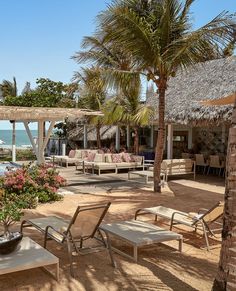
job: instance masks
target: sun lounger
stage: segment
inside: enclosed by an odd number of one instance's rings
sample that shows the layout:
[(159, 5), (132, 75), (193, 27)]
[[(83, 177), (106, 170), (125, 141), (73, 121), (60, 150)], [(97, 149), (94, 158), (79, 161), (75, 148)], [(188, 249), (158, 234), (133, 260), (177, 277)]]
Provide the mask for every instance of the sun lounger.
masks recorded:
[(173, 240), (177, 240), (179, 243), (179, 251), (182, 252), (182, 235), (176, 233), (159, 227), (152, 224), (139, 221), (132, 220), (130, 221), (124, 221), (106, 224), (102, 224), (100, 227), (101, 230), (105, 232), (107, 238), (109, 242), (110, 238), (110, 235), (116, 238), (124, 241), (133, 246), (133, 257), (124, 252), (114, 247), (111, 248), (116, 252), (137, 262), (138, 258), (138, 247), (140, 247), (157, 243), (169, 241)]
[(170, 230), (172, 230), (173, 225), (182, 224), (191, 227), (195, 229), (195, 231), (198, 229), (202, 230), (204, 235), (207, 247), (207, 250), (209, 250), (209, 245), (208, 234), (214, 235), (214, 231), (217, 231), (221, 229), (221, 227), (215, 228), (213, 229), (214, 226), (222, 224), (216, 221), (223, 215), (224, 202), (219, 202), (209, 209), (201, 209), (196, 213), (187, 213), (183, 212), (173, 209), (162, 206), (138, 209), (135, 214), (135, 220), (138, 216), (148, 214), (155, 214), (155, 220), (157, 220), (157, 217), (162, 217), (166, 219), (170, 220)]
[(111, 250), (110, 245), (106, 243), (99, 229), (99, 227), (111, 203), (110, 202), (105, 204), (99, 204), (87, 206), (78, 206), (73, 216), (70, 220), (66, 220), (60, 217), (52, 216), (46, 217), (27, 220), (22, 221), (21, 228), (21, 233), (24, 227), (34, 227), (38, 230), (44, 234), (44, 248), (46, 248), (47, 240), (52, 239), (61, 244), (65, 242), (67, 246), (70, 263), (71, 276), (74, 276), (73, 267), (73, 252), (84, 254), (89, 251), (98, 250), (98, 245), (94, 248), (88, 248), (84, 247), (84, 242), (90, 239), (94, 239), (99, 243), (99, 247), (105, 247), (108, 249), (113, 266), (115, 266)]

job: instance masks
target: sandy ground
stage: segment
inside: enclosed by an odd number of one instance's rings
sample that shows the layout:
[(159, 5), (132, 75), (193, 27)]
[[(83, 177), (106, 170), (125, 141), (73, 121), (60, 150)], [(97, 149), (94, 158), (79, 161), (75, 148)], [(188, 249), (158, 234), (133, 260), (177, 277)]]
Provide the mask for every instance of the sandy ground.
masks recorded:
[[(183, 253), (178, 253), (177, 248), (177, 242), (174, 241), (142, 248), (139, 251), (139, 259), (137, 264), (117, 254), (113, 254), (118, 266), (115, 270), (111, 264), (110, 259), (106, 251), (78, 257), (77, 266), (77, 278), (73, 279), (70, 275), (66, 248), (52, 241), (48, 242), (48, 249), (60, 259), (60, 279), (59, 283), (41, 269), (33, 269), (0, 276), (0, 290), (4, 291), (11, 290), (23, 291), (40, 290), (44, 291), (65, 290), (118, 290), (178, 290), (182, 291), (205, 290), (211, 290), (212, 283), (217, 269), (220, 247), (220, 240), (211, 240), (212, 250), (208, 253), (205, 248), (205, 242), (201, 235), (195, 235), (191, 229), (187, 231), (180, 227), (173, 230), (184, 235)], [(156, 205), (162, 205), (187, 212), (195, 211), (201, 207), (208, 208), (218, 201), (223, 199), (224, 183), (222, 179), (217, 178), (211, 179), (207, 178), (198, 180), (196, 182), (186, 179), (171, 180), (163, 190), (162, 194), (155, 194), (148, 188), (142, 187), (137, 183), (130, 184), (110, 186), (78, 185), (72, 189), (77, 194), (66, 194), (63, 201), (45, 205), (39, 205), (36, 210), (26, 210), (24, 218), (42, 217), (52, 215), (67, 217), (73, 214), (78, 205), (92, 204), (99, 202), (111, 201), (112, 204), (106, 217), (106, 222), (128, 219), (132, 219), (136, 210), (142, 207), (148, 207)], [(24, 234), (29, 236), (42, 245), (43, 236), (34, 229), (26, 229)], [(123, 243), (115, 241), (120, 247), (129, 252), (130, 248)], [(167, 222), (160, 220), (156, 223), (168, 229)], [(143, 218), (153, 224), (152, 216)], [(65, 176), (70, 177), (69, 172), (64, 172)]]

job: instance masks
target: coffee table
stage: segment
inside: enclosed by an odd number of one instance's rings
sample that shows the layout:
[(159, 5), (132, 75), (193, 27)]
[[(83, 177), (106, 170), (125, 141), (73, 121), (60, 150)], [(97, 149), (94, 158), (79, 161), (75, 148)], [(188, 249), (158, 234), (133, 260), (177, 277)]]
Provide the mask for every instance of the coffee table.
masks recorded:
[(110, 239), (110, 235), (111, 235), (118, 239), (125, 241), (133, 246), (133, 257), (124, 252), (112, 246), (111, 247), (114, 251), (137, 262), (138, 258), (138, 247), (144, 246), (167, 241), (176, 240), (179, 242), (179, 251), (182, 252), (182, 246), (183, 236), (179, 234), (172, 231), (166, 230), (155, 225), (141, 221), (133, 220), (128, 221), (124, 221), (106, 224), (102, 224), (100, 227), (100, 230), (104, 231), (106, 235), (108, 245), (111, 245)]
[[(149, 179), (154, 177), (153, 170), (152, 171), (150, 170), (144, 170), (140, 171), (129, 171), (128, 174), (128, 180), (131, 180), (131, 174), (134, 175), (142, 177), (146, 178), (145, 179), (145, 183), (148, 184), (149, 180)], [(161, 173), (161, 177), (163, 177), (163, 182), (164, 180), (164, 175), (165, 174)]]
[[(0, 255), (0, 275), (6, 274), (14, 272), (26, 270), (41, 267), (45, 269), (49, 273), (55, 277), (58, 282), (59, 278), (59, 259), (51, 253), (32, 240), (28, 237), (24, 237), (20, 243), (15, 251), (9, 254), (5, 255)], [(50, 272), (46, 267), (50, 265), (56, 265), (56, 270), (55, 275)]]

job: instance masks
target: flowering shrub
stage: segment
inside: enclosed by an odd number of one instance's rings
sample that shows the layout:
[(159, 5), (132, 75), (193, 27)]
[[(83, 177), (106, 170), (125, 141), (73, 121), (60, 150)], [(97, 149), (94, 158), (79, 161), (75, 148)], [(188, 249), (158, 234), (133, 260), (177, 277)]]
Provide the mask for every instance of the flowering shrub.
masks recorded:
[(42, 203), (59, 200), (63, 197), (57, 193), (58, 188), (65, 185), (66, 182), (64, 178), (59, 175), (55, 169), (48, 165), (42, 165), (38, 166), (25, 166), (22, 168), (6, 173), (6, 175), (1, 178), (1, 182), (2, 186), (6, 193), (20, 195), (22, 200), (27, 204), (28, 208), (35, 208), (37, 203), (36, 204), (36, 200)]

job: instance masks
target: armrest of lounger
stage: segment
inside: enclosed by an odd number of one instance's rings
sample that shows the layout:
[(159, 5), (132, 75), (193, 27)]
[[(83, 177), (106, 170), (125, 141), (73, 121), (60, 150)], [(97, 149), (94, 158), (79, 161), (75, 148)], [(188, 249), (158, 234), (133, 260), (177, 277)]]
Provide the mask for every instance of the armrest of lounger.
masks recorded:
[(209, 209), (204, 208), (200, 208), (198, 211), (198, 214), (202, 214), (206, 213)]
[[(47, 237), (53, 238), (55, 240), (59, 242), (60, 242), (64, 241), (67, 237), (67, 235), (63, 232), (65, 231), (61, 232), (57, 230), (53, 227), (49, 225), (48, 225), (45, 230), (45, 239), (46, 241)], [(50, 233), (49, 231), (51, 230), (54, 231)], [(61, 236), (61, 240), (58, 236), (57, 235)]]
[[(177, 214), (183, 217), (189, 218), (191, 226), (192, 225), (193, 225), (198, 222), (200, 218), (199, 219), (195, 218), (197, 219), (194, 219), (187, 214), (186, 214), (176, 211), (177, 212), (173, 212), (171, 219), (171, 225), (172, 225), (175, 219), (175, 215)], [(176, 221), (178, 221), (177, 218)]]

